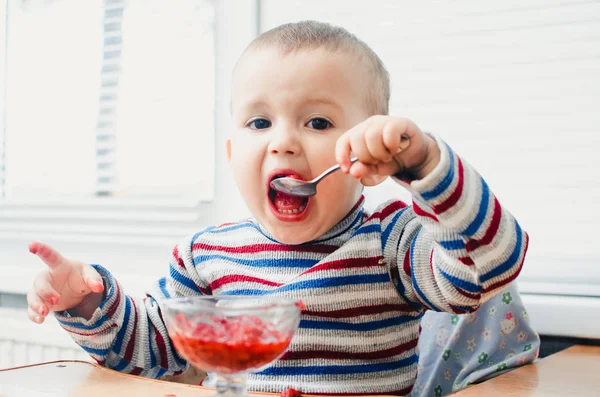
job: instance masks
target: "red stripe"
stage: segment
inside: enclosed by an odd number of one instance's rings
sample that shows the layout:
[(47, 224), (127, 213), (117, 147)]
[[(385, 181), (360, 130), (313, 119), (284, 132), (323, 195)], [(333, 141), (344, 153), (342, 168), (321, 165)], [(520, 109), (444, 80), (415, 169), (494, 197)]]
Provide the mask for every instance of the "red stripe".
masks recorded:
[(213, 245), (199, 242), (192, 245), (192, 250), (199, 250), (218, 251), (227, 253), (250, 254), (269, 251), (282, 252), (305, 252), (331, 254), (339, 247), (325, 244), (290, 245), (276, 244), (257, 244), (241, 246), (233, 246), (231, 247), (219, 245)]
[(180, 267), (185, 268), (185, 265), (183, 261), (179, 255), (178, 248), (176, 245), (173, 250), (173, 256)]
[[(167, 346), (165, 340), (160, 332), (152, 322), (149, 322), (154, 329), (154, 333), (156, 336), (154, 339), (158, 348), (158, 355), (160, 358), (160, 367), (164, 369), (169, 368), (169, 361), (167, 355)], [(158, 314), (163, 324), (166, 323), (162, 316), (162, 314), (159, 310)], [(149, 347), (152, 348), (152, 346)]]
[(460, 293), (462, 295), (468, 298), (478, 300), (481, 298), (481, 293), (471, 293), (464, 290), (460, 288), (456, 287), (455, 286), (456, 291)]
[(432, 271), (432, 275), (433, 273), (433, 254), (434, 252), (433, 247), (430, 252), (429, 258), (430, 268)]
[(214, 290), (223, 286), (230, 283), (239, 282), (253, 282), (276, 287), (282, 286), (283, 284), (251, 276), (245, 275), (239, 275), (235, 274), (221, 277), (215, 280), (210, 284), (210, 289)]
[(217, 230), (224, 227), (238, 224), (247, 223), (246, 221), (244, 222), (228, 222), (220, 224), (219, 226), (214, 229), (218, 229)]
[(86, 336), (86, 337), (98, 335), (103, 333), (111, 329), (111, 328), (115, 328), (119, 326), (116, 324), (112, 324), (108, 327), (100, 330), (89, 333), (85, 333), (76, 331), (66, 328), (69, 325), (65, 324), (59, 323), (63, 329), (65, 329), (68, 333), (82, 336)]
[(418, 343), (418, 338), (389, 349), (387, 349), (369, 352), (348, 352), (324, 350), (317, 350), (295, 351), (297, 352), (288, 351), (280, 360), (302, 360), (317, 359), (366, 360), (383, 359), (399, 355), (415, 348)]
[(211, 291), (209, 289), (198, 286), (197, 286), (200, 292), (204, 295), (211, 295)]
[(124, 356), (125, 361), (131, 364), (135, 345), (137, 325), (138, 319), (138, 315), (136, 306), (134, 300), (127, 297), (125, 299), (129, 299), (132, 304), (133, 308), (134, 316), (134, 323), (129, 342), (128, 342)]
[(406, 276), (411, 277), (410, 257), (410, 248), (406, 251), (403, 263), (403, 269)]
[(104, 366), (105, 362), (105, 360), (101, 360), (94, 358), (96, 357), (91, 356), (97, 363), (98, 365), (103, 366)]
[(313, 311), (307, 310), (303, 311), (303, 314), (317, 317), (334, 318), (341, 318), (356, 317), (365, 315), (378, 314), (394, 311), (407, 312), (415, 311), (413, 307), (407, 304), (383, 304), (381, 305), (374, 305), (345, 309), (330, 311)]
[(502, 212), (501, 206), (496, 198), (494, 198), (494, 210), (493, 214), (492, 219), (484, 236), (479, 240), (472, 239), (468, 241), (466, 245), (465, 245), (467, 252), (471, 252), (480, 247), (490, 244), (495, 236), (498, 230), (500, 224)]
[(431, 214), (426, 212), (413, 201), (413, 210), (415, 214), (419, 216), (426, 217), (430, 218), (435, 221), (438, 222), (438, 218)]
[(433, 209), (436, 214), (440, 214), (446, 211), (451, 208), (457, 203), (460, 198), (462, 194), (464, 182), (464, 171), (462, 162), (459, 157), (458, 162), (458, 173), (459, 177), (457, 185), (455, 189), (451, 195), (447, 199), (441, 203), (433, 207)]
[(112, 317), (116, 311), (120, 303), (120, 288), (118, 284), (119, 283), (115, 283), (116, 290), (116, 294), (114, 302), (111, 305), (106, 314), (108, 318), (112, 318)]
[[(369, 395), (379, 395), (386, 396), (384, 395), (402, 396), (406, 396), (412, 391), (413, 387), (412, 385), (403, 389), (384, 392), (369, 392)], [(328, 396), (363, 396), (365, 393), (319, 393), (319, 395)]]
[(368, 267), (379, 266), (379, 257), (368, 257), (366, 258), (351, 258), (327, 262), (316, 265), (302, 273), (301, 275), (303, 275), (319, 271), (334, 270), (346, 269), (351, 268), (361, 268)]
[(361, 196), (357, 202), (352, 208), (347, 215), (353, 212), (358, 209), (361, 204), (365, 201), (365, 199), (364, 195), (361, 195)]
[(370, 219), (376, 218), (382, 220), (386, 219), (387, 217), (401, 209), (405, 208), (409, 205), (399, 200), (398, 200), (391, 203), (387, 206), (382, 209), (381, 211), (373, 213), (369, 218)]
[(134, 369), (129, 373), (132, 375), (138, 375), (142, 372), (142, 368), (138, 367), (134, 367)]
[(527, 233), (525, 233), (525, 245), (521, 261), (516, 270), (514, 274), (509, 277), (494, 284), (492, 284), (483, 289), (482, 293), (486, 293), (499, 288), (503, 287), (511, 282), (516, 279), (522, 269), (529, 243), (529, 237)]
[(469, 257), (460, 257), (456, 259), (467, 266), (473, 266), (474, 264), (473, 260)]

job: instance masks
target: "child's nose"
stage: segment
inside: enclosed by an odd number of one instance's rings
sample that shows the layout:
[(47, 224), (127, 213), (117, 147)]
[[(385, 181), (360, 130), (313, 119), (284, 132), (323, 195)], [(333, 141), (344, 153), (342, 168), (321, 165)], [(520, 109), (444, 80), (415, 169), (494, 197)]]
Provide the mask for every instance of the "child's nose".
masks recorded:
[(286, 131), (274, 135), (271, 140), (269, 146), (269, 152), (272, 154), (281, 154), (294, 155), (300, 153), (300, 144), (297, 138), (296, 134), (290, 131)]

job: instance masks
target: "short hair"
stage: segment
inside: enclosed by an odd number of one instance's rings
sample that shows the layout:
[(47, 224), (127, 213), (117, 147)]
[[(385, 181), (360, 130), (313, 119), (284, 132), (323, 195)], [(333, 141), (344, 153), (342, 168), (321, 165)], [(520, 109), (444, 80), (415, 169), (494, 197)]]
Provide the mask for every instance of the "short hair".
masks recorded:
[(387, 115), (389, 111), (390, 89), (390, 79), (389, 74), (380, 58), (368, 45), (344, 28), (317, 21), (302, 21), (294, 23), (289, 23), (276, 27), (261, 34), (249, 45), (247, 49), (257, 49), (272, 46), (276, 46), (284, 55), (301, 50), (323, 48), (333, 52), (340, 51), (355, 55), (364, 63), (373, 80), (372, 88), (367, 95), (367, 105), (372, 115), (377, 114)]

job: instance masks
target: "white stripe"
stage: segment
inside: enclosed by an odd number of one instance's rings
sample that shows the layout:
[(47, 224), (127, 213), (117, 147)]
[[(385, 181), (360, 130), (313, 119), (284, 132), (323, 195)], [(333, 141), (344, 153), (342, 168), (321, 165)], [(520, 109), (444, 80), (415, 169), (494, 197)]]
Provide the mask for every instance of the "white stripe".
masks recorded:
[(355, 347), (362, 344), (369, 345), (377, 343), (386, 344), (412, 340), (418, 336), (418, 327), (420, 323), (420, 319), (416, 318), (406, 323), (401, 327), (392, 327), (388, 330), (362, 331), (319, 330), (313, 329), (299, 329), (294, 336), (292, 342), (294, 351), (297, 344), (303, 346), (315, 344), (339, 347)]
[[(288, 381), (282, 381), (281, 377), (271, 376), (261, 376), (260, 379), (256, 379), (251, 375), (248, 379), (248, 385), (250, 389), (259, 389), (274, 392), (280, 392), (297, 383), (304, 393), (365, 393), (382, 392), (403, 389), (412, 384), (411, 380), (416, 378), (417, 364), (405, 367), (398, 370), (366, 374), (362, 378), (361, 374), (347, 375), (337, 375), (331, 374), (327, 376), (327, 380), (323, 380), (323, 376), (315, 375), (309, 375), (294, 377), (287, 377)], [(401, 383), (404, 379), (405, 383)], [(406, 376), (409, 374), (413, 376)]]
[(491, 243), (484, 247), (493, 247), (495, 248), (478, 257), (476, 255), (477, 251), (473, 251), (472, 255), (480, 273), (486, 273), (508, 258), (514, 249), (516, 242), (516, 228), (514, 223), (514, 219), (505, 212), (503, 212), (502, 221), (504, 224), (504, 230), (500, 239), (498, 239), (498, 233), (494, 237)]
[(311, 305), (311, 309), (313, 308), (341, 306), (342, 305), (347, 306), (348, 301), (360, 300), (363, 305), (368, 305), (371, 300), (378, 304), (382, 303), (382, 299), (394, 299), (399, 304), (403, 303), (400, 299), (397, 293), (389, 288), (383, 289), (366, 290), (365, 286), (358, 285), (354, 286), (361, 293), (358, 297), (356, 291), (342, 292), (328, 295), (325, 301), (322, 296), (316, 295), (310, 295), (303, 298), (303, 303)]
[[(450, 217), (443, 217), (443, 225), (454, 230), (458, 233), (465, 229), (477, 215), (478, 209), (476, 202), (478, 195), (475, 193), (479, 191), (480, 198), (483, 188), (479, 174), (476, 172), (469, 166), (463, 162), (465, 177), (465, 182), (463, 185), (463, 190), (461, 200), (456, 204), (460, 209)], [(479, 230), (476, 231), (476, 235), (481, 234), (482, 229), (485, 233), (485, 221), (481, 226)], [(485, 220), (491, 219), (490, 215), (490, 208), (489, 205), (485, 216)], [(493, 199), (492, 193), (488, 199), (488, 200)], [(467, 197), (466, 202), (462, 202), (465, 196)], [(480, 185), (480, 189), (476, 188)]]

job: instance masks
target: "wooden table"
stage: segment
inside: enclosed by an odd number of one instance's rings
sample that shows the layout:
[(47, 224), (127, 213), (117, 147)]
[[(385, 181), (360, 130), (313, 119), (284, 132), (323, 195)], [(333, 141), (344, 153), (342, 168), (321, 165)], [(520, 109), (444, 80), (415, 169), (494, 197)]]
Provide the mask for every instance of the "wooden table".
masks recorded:
[(540, 360), (534, 364), (527, 365), (477, 385), (472, 386), (456, 393), (452, 396), (467, 397), (491, 396), (512, 397), (517, 396), (521, 397), (586, 396), (600, 396), (600, 347), (594, 346), (574, 346)]
[[(0, 370), (0, 397), (164, 397), (169, 394), (178, 397), (206, 397), (214, 394), (214, 390), (197, 386), (154, 380), (123, 374), (83, 361), (59, 361), (29, 366)], [(463, 397), (486, 396), (541, 396), (545, 397), (560, 396), (600, 396), (600, 347), (576, 346), (541, 360), (534, 364), (523, 367), (457, 393), (452, 396)]]

